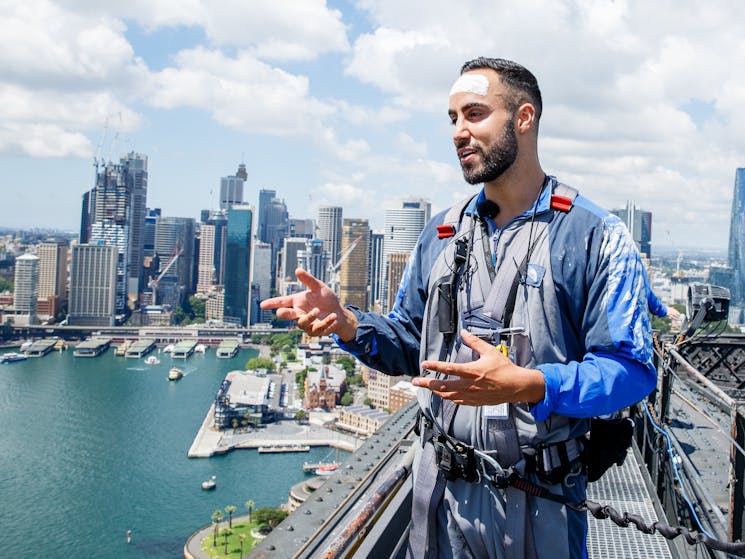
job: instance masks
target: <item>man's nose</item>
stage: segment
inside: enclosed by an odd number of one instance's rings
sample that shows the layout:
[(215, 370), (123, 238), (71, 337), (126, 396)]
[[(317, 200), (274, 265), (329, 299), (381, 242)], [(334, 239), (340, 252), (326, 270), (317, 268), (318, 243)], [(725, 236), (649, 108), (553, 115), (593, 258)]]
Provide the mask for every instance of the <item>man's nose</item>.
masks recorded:
[(453, 137), (453, 141), (456, 146), (469, 141), (471, 136), (467, 120), (460, 117), (454, 124)]

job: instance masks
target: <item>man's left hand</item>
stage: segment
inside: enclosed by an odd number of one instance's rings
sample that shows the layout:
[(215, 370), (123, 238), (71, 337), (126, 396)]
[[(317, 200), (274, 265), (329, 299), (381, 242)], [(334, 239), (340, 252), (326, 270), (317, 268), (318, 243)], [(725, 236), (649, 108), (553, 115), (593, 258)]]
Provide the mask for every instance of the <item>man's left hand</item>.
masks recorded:
[(426, 388), (441, 397), (462, 405), (480, 406), (485, 405), (496, 405), (507, 402), (527, 402), (534, 403), (544, 400), (545, 384), (543, 376), (540, 371), (518, 367), (496, 347), (464, 330), (460, 334), (464, 343), (479, 354), (479, 359), (468, 363), (456, 363), (437, 361), (425, 361), (421, 363), (422, 369), (458, 377), (454, 379), (438, 379), (430, 377), (417, 377), (412, 380), (413, 385)]

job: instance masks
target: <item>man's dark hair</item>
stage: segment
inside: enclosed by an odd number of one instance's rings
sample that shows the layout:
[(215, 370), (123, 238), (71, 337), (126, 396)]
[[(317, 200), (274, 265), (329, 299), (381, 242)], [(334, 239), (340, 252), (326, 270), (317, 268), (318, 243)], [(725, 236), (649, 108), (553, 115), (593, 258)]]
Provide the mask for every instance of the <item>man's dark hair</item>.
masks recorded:
[(536, 78), (531, 72), (521, 65), (509, 60), (498, 58), (479, 57), (465, 63), (461, 69), (461, 74), (478, 69), (491, 69), (497, 72), (503, 84), (507, 86), (509, 95), (506, 101), (507, 109), (514, 112), (522, 103), (528, 101), (536, 108), (535, 120), (537, 124), (542, 113), (542, 96)]

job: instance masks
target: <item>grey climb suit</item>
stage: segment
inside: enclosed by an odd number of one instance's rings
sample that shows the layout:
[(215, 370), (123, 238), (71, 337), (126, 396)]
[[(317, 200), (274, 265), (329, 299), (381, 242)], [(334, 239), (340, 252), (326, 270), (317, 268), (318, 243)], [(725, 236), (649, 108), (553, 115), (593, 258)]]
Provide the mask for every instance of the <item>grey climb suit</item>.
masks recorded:
[[(512, 283), (518, 267), (525, 259), (527, 267), (518, 289), (510, 326), (521, 330), (510, 339), (510, 357), (519, 365), (540, 370), (547, 384), (544, 400), (533, 405), (487, 406), (454, 406), (421, 389), (417, 400), (426, 414), (457, 439), (484, 451), (505, 467), (524, 468), (523, 455), (534, 454), (538, 444), (572, 440), (587, 431), (589, 417), (611, 413), (643, 398), (655, 385), (647, 307), (647, 283), (637, 249), (621, 220), (578, 195), (568, 211), (553, 209), (550, 201), (559, 184), (552, 177), (533, 207), (498, 230), (490, 219), (477, 216), (476, 200), (483, 198), (483, 191), (466, 207), (454, 238), (438, 239), (436, 228), (448, 212), (439, 213), (424, 229), (404, 273), (394, 309), (386, 317), (353, 309), (360, 321), (356, 339), (339, 345), (373, 368), (389, 374), (421, 375), (419, 363), (425, 359), (467, 362), (477, 357), (456, 336), (451, 349), (439, 329), (436, 281), (453, 270), (456, 239), (468, 235), (469, 252), (459, 296), (458, 327), (480, 334), (501, 329), (506, 295), (505, 282)], [(437, 467), (431, 442), (423, 441), (414, 466), (414, 510), (408, 555), (415, 557), (516, 559), (526, 557), (553, 558), (585, 556), (586, 517), (551, 501), (531, 497), (515, 489), (498, 490), (484, 477), (477, 481), (445, 480)], [(581, 473), (549, 488), (579, 502), (584, 496), (586, 480)], [(539, 482), (534, 474), (527, 474), (532, 481)]]

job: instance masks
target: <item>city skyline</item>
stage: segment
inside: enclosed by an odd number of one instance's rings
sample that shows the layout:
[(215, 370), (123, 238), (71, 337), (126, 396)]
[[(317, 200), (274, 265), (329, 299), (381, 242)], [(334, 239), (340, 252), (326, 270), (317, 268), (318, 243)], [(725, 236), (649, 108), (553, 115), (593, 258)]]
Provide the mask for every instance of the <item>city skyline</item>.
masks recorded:
[[(345, 216), (369, 219), (371, 229), (381, 229), (386, 208), (404, 194), (431, 199), (433, 215), (475, 189), (463, 181), (454, 153), (447, 116), (447, 93), (463, 61), (482, 54), (507, 57), (523, 63), (537, 75), (545, 99), (539, 148), (544, 168), (607, 209), (624, 207), (629, 199), (655, 216), (651, 244), (727, 248), (728, 233), (734, 169), (745, 165), (744, 113), (745, 77), (730, 70), (745, 62), (745, 5), (680, 3), (673, 7), (634, 0), (609, 4), (537, 1), (518, 7), (504, 1), (485, 6), (469, 0), (453, 6), (421, 2), (301, 0), (269, 4), (194, 0), (178, 5), (156, 0), (147, 3), (4, 1), (0, 91), (3, 97), (0, 142), (4, 202), (0, 225), (15, 228), (48, 227), (77, 230), (81, 194), (94, 183), (93, 159), (114, 160), (131, 150), (149, 157), (148, 207), (161, 207), (168, 216), (197, 218), (201, 209), (219, 207), (220, 178), (234, 173), (238, 163), (246, 163), (245, 202), (256, 205), (259, 189), (275, 190), (293, 218), (314, 218), (321, 205), (342, 205)], [(516, 20), (532, 22), (525, 28), (513, 24)]]

